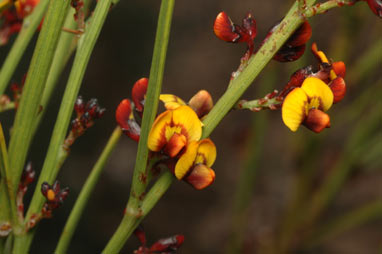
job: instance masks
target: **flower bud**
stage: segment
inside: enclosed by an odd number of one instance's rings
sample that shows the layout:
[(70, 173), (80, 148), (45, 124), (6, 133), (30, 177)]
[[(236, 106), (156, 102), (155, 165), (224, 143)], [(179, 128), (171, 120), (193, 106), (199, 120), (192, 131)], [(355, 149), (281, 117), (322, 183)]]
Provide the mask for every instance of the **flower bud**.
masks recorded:
[(200, 119), (204, 116), (207, 115), (212, 108), (213, 106), (213, 101), (211, 95), (205, 90), (201, 90), (191, 98), (188, 103), (190, 107), (194, 110)]
[(132, 99), (134, 103), (135, 107), (138, 112), (143, 112), (144, 105), (145, 99), (146, 94), (148, 85), (148, 79), (146, 78), (141, 78), (135, 83), (132, 89)]
[(214, 23), (213, 27), (215, 35), (220, 39), (227, 42), (231, 42), (235, 43), (240, 37), (240, 33), (239, 35), (236, 31), (235, 26), (231, 20), (225, 12), (220, 12), (217, 16)]

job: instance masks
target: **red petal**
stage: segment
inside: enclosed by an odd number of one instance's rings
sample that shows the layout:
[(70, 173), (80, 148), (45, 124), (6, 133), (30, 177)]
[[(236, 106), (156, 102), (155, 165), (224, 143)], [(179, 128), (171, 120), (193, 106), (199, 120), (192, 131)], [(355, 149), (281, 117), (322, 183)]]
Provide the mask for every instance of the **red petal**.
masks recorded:
[(346, 93), (346, 85), (344, 80), (342, 77), (338, 77), (332, 81), (329, 85), (333, 93), (334, 97), (333, 103), (337, 103), (343, 99)]
[(203, 164), (198, 164), (193, 168), (188, 176), (186, 176), (185, 181), (192, 185), (195, 189), (199, 190), (203, 189), (207, 187), (213, 183), (215, 178), (215, 173), (214, 171)]
[(235, 31), (235, 27), (233, 23), (230, 18), (229, 18), (225, 12), (220, 12), (217, 16), (214, 23), (213, 27), (215, 35), (220, 39), (224, 41), (231, 42), (237, 42), (237, 41), (240, 37), (240, 35)]
[(131, 104), (129, 99), (125, 99), (121, 101), (116, 110), (116, 120), (119, 125), (123, 130), (127, 130), (129, 129), (128, 120), (130, 119), (131, 111)]
[(138, 112), (142, 112), (143, 110), (145, 97), (147, 90), (148, 83), (148, 79), (146, 78), (141, 78), (135, 83), (132, 89), (132, 99)]
[(332, 67), (335, 73), (339, 76), (343, 78), (345, 77), (346, 71), (346, 67), (344, 63), (345, 62), (339, 61), (337, 62), (332, 63)]
[(366, 0), (370, 8), (373, 12), (376, 15), (380, 18), (382, 18), (382, 1), (380, 0)]

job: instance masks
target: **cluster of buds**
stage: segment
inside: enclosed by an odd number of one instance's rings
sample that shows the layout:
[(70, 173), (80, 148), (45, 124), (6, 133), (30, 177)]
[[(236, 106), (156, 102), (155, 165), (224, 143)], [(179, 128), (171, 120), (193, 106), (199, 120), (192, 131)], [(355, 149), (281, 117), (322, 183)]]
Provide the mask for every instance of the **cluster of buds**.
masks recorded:
[(42, 209), (42, 214), (44, 218), (50, 218), (52, 215), (53, 210), (59, 208), (63, 203), (69, 193), (69, 189), (68, 187), (61, 189), (59, 181), (55, 181), (53, 185), (51, 185), (46, 182), (42, 183), (41, 187), (41, 191), (43, 195), (46, 199), (46, 201)]
[(23, 217), (24, 210), (24, 206), (23, 199), (28, 187), (35, 179), (36, 173), (34, 170), (31, 162), (29, 162), (26, 166), (22, 174), (20, 182), (18, 187), (17, 200), (17, 205), (19, 217)]
[(244, 57), (247, 61), (254, 51), (254, 40), (256, 36), (257, 32), (256, 25), (256, 21), (249, 12), (242, 22), (241, 26), (233, 23), (229, 16), (224, 12), (220, 12), (217, 16), (214, 23), (213, 27), (215, 35), (220, 39), (227, 42), (236, 43), (243, 42), (247, 44), (247, 49), (246, 53)]
[(305, 125), (309, 129), (317, 133), (321, 132), (324, 129), (330, 127), (330, 118), (325, 112), (334, 104), (339, 102), (344, 98), (346, 91), (346, 86), (344, 78), (346, 70), (344, 62), (332, 62), (328, 60), (325, 54), (317, 49), (317, 45), (313, 42), (312, 49), (313, 53), (319, 61), (319, 71), (313, 72), (311, 66), (306, 67), (299, 70), (294, 73), (289, 81), (280, 94), (283, 98), (286, 95), (282, 105), (282, 118), (286, 126), (292, 131), (296, 131), (301, 124)]
[(19, 0), (15, 1), (9, 0), (3, 0), (0, 3), (0, 8), (4, 10), (2, 12), (0, 15), (0, 19), (2, 20), (2, 24), (0, 28), (0, 45), (5, 45), (8, 41), (11, 35), (17, 33), (21, 30), (23, 19), (31, 13), (35, 7), (39, 2), (39, 0)]
[(86, 130), (94, 124), (94, 120), (101, 118), (104, 115), (105, 109), (99, 106), (97, 99), (93, 98), (89, 100), (86, 104), (81, 96), (78, 96), (74, 106), (74, 109), (76, 113), (76, 118), (72, 122), (72, 127), (70, 132), (64, 143), (65, 150), (68, 150), (69, 148), (79, 136), (83, 135)]
[(180, 248), (184, 241), (184, 236), (182, 235), (176, 235), (158, 240), (154, 244), (149, 247), (146, 246), (146, 236), (144, 231), (142, 227), (140, 225), (134, 232), (134, 233), (139, 240), (141, 244), (142, 245), (138, 248), (139, 249), (134, 251), (134, 254), (171, 254), (176, 253), (176, 251)]
[[(210, 168), (214, 162), (216, 157), (216, 148), (213, 142), (209, 139), (200, 140), (202, 131), (202, 124), (201, 119), (213, 108), (213, 102), (209, 93), (205, 90), (201, 90), (186, 103), (180, 98), (171, 94), (161, 94), (160, 99), (164, 104), (167, 110), (157, 117), (148, 136), (148, 147), (153, 155), (158, 155), (162, 158), (157, 164), (164, 164), (170, 169), (179, 180), (184, 180), (197, 189), (202, 189), (208, 186), (215, 180), (215, 172)], [(143, 113), (148, 81), (145, 77), (135, 83), (132, 90), (132, 102), (128, 99), (124, 99), (119, 105), (116, 111), (116, 121), (122, 129), (124, 133), (135, 141), (139, 141), (140, 131), (140, 127), (139, 123)]]

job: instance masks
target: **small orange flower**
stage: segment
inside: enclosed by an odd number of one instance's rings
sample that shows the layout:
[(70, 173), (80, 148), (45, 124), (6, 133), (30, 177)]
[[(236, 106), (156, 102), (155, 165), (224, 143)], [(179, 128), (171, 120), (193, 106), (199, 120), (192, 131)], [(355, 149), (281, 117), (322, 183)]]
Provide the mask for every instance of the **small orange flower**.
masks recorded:
[(148, 148), (154, 152), (158, 152), (163, 149), (170, 157), (174, 157), (186, 146), (193, 141), (197, 141), (200, 139), (202, 132), (202, 124), (195, 112), (188, 106), (183, 105), (173, 110), (168, 110), (158, 116), (153, 124), (153, 125), (148, 137)]
[(307, 77), (304, 81), (301, 87), (294, 88), (286, 97), (282, 106), (282, 119), (286, 126), (291, 130), (295, 132), (301, 124), (303, 124), (310, 129), (317, 133), (321, 132), (325, 128), (330, 126), (330, 117), (325, 113), (332, 105), (334, 96), (330, 88), (320, 79), (313, 77)]

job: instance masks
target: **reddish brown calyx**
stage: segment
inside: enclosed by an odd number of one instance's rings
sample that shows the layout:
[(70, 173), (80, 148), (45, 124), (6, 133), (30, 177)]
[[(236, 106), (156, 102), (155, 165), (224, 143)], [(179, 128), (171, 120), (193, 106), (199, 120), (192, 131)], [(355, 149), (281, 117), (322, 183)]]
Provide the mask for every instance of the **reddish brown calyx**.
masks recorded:
[(275, 55), (273, 59), (280, 62), (289, 62), (294, 61), (300, 58), (303, 54), (305, 52), (306, 44), (309, 40), (312, 34), (312, 32), (310, 24), (306, 21), (292, 34), (292, 35), (283, 45), (280, 49)]
[(59, 181), (55, 181), (53, 185), (48, 184), (47, 182), (43, 182), (41, 186), (41, 191), (43, 195), (46, 199), (46, 201), (42, 210), (42, 216), (47, 218), (51, 217), (52, 213), (53, 210), (59, 208), (67, 197), (69, 193), (69, 189), (68, 187), (61, 189)]
[(243, 42), (247, 43), (248, 48), (249, 56), (253, 54), (254, 48), (254, 40), (256, 36), (257, 32), (256, 25), (256, 21), (249, 12), (242, 22), (241, 26), (233, 23), (229, 17), (225, 12), (220, 12), (217, 16), (214, 23), (213, 29), (216, 36), (220, 39), (227, 42), (235, 43), (239, 42)]

